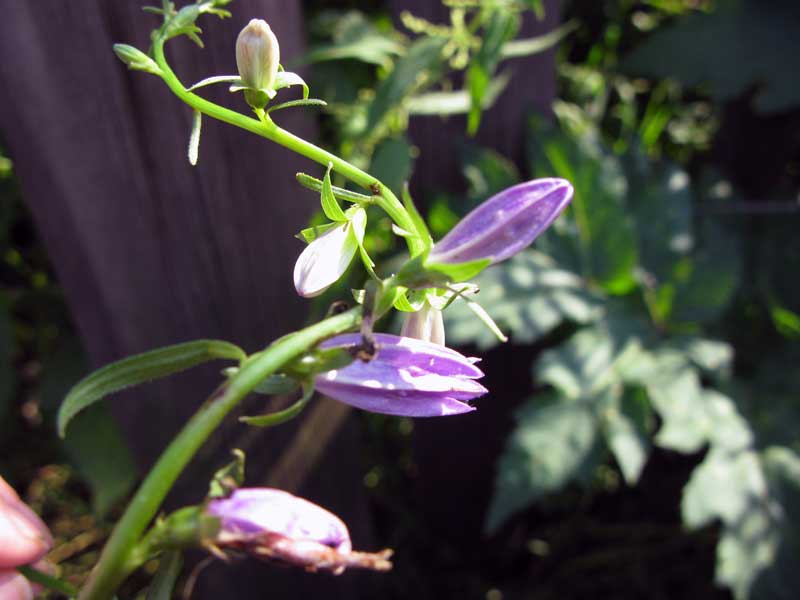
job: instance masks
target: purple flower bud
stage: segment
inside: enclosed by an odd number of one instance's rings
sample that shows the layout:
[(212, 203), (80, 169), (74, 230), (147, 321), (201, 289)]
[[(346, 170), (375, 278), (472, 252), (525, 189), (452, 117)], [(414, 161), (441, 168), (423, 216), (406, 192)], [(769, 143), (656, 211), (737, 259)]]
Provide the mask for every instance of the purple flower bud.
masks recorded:
[(391, 569), (390, 550), (374, 553), (353, 552), (347, 527), (337, 516), (310, 502), (281, 490), (268, 488), (238, 488), (229, 498), (212, 500), (206, 507), (207, 513), (220, 519), (220, 529), (213, 544), (220, 549), (232, 548), (245, 551), (258, 558), (278, 561), (302, 567), (309, 571), (326, 570), (338, 574), (350, 567), (384, 570)]
[[(475, 410), (466, 401), (486, 394), (488, 390), (475, 380), (484, 375), (474, 364), (475, 359), (470, 359), (444, 346), (415, 339), (385, 334), (375, 334), (379, 354), (369, 362), (356, 360), (344, 368), (321, 373), (315, 379), (315, 386), (319, 392), (339, 401), (368, 411), (394, 415), (421, 417), (458, 414)], [(321, 348), (347, 347), (359, 344), (362, 338), (357, 334), (344, 334), (323, 342)]]
[(447, 235), (434, 245), (427, 262), (435, 264), (451, 264), (490, 258), (493, 264), (507, 259), (525, 248), (553, 222), (569, 203), (573, 195), (573, 187), (567, 180), (555, 178), (534, 180), (511, 187), (491, 197), (465, 216)]

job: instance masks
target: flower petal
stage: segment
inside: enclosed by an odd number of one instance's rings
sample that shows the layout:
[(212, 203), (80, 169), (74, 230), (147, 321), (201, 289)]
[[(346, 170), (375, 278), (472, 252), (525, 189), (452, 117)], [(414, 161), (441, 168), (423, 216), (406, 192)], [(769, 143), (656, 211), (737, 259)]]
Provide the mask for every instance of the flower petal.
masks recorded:
[(435, 244), (428, 258), (427, 263), (459, 263), (489, 258), (496, 263), (508, 258), (526, 247), (551, 224), (570, 202), (573, 194), (572, 185), (564, 179), (547, 178), (530, 181), (511, 187), (490, 198), (467, 215), (441, 240)]
[(363, 222), (366, 218), (364, 210), (354, 213), (353, 221), (345, 223), (328, 231), (309, 244), (301, 254), (296, 263), (294, 271), (294, 283), (298, 294), (304, 297), (311, 297), (319, 295), (336, 282), (346, 271), (358, 248), (358, 241), (353, 231), (354, 227), (363, 231)]
[(281, 490), (268, 488), (239, 488), (229, 498), (210, 501), (207, 510), (221, 519), (223, 532), (234, 537), (240, 534), (273, 533), (295, 540), (313, 541), (335, 549), (341, 552), (349, 552), (351, 548), (349, 533), (345, 524), (334, 514), (308, 501)]
[[(378, 345), (378, 360), (396, 367), (411, 366), (422, 368), (429, 372), (449, 376), (459, 376), (477, 379), (483, 377), (484, 373), (474, 365), (475, 359), (468, 358), (445, 346), (411, 338), (386, 334), (375, 334), (375, 338)], [(343, 334), (322, 342), (320, 346), (325, 348), (353, 346), (361, 342), (361, 334)]]

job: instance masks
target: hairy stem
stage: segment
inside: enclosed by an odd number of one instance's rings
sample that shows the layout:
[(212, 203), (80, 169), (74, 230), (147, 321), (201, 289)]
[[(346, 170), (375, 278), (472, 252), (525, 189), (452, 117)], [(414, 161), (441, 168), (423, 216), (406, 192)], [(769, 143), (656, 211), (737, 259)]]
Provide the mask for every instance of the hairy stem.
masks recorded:
[(276, 341), (265, 350), (249, 358), (235, 375), (219, 387), (201, 407), (167, 448), (145, 479), (112, 533), (86, 585), (79, 596), (80, 600), (109, 600), (117, 588), (137, 565), (137, 561), (132, 559), (133, 550), (177, 478), (198, 450), (227, 414), (261, 381), (327, 337), (351, 330), (358, 326), (361, 316), (360, 306), (338, 315), (334, 316)]

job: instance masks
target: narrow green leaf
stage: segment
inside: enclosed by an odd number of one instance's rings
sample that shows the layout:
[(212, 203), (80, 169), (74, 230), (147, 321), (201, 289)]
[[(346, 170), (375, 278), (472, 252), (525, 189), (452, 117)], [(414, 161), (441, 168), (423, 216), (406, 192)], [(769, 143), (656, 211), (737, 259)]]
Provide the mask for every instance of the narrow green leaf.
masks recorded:
[[(410, 97), (406, 107), (411, 115), (446, 115), (465, 114), (470, 112), (471, 100), (468, 88), (451, 92), (431, 92)], [(511, 72), (503, 72), (489, 82), (481, 100), (481, 109), (486, 110), (491, 108), (498, 97), (504, 91), (511, 79)]]
[(489, 84), (501, 58), (501, 52), (504, 44), (514, 36), (519, 27), (519, 16), (507, 10), (494, 10), (489, 17), (489, 22), (485, 25), (480, 48), (471, 62), (466, 74), (466, 86), (470, 94), (470, 110), (468, 116), (468, 135), (475, 135), (479, 126), (484, 96), (488, 90)]
[(190, 92), (203, 87), (219, 83), (230, 83), (238, 85), (242, 84), (241, 78), (237, 75), (222, 75), (220, 76), (214, 76), (206, 78), (192, 85), (192, 86), (186, 89)]
[(147, 591), (146, 600), (170, 600), (176, 596), (173, 592), (179, 575), (183, 565), (183, 557), (180, 551), (175, 550), (163, 554), (160, 559), (158, 568), (152, 581)]
[(472, 312), (501, 343), (507, 342), (508, 338), (482, 306), (469, 298), (463, 297), (468, 309)]
[(218, 359), (243, 360), (246, 356), (243, 350), (231, 343), (215, 340), (200, 340), (166, 347), (136, 355), (105, 366), (86, 377), (72, 388), (61, 405), (58, 416), (58, 431), (60, 436), (64, 437), (67, 426), (74, 416), (84, 409), (110, 394), (128, 387), (170, 375), (205, 362)]
[(261, 381), (253, 390), (256, 393), (267, 395), (282, 395), (294, 392), (300, 385), (297, 380), (284, 374), (274, 374)]
[(268, 114), (278, 110), (301, 106), (316, 106), (323, 107), (328, 105), (325, 101), (318, 99), (303, 99), (301, 100), (295, 100), (273, 105), (266, 109), (266, 113)]
[(68, 597), (74, 597), (78, 595), (79, 590), (69, 583), (38, 570), (28, 566), (20, 566), (15, 569), (30, 581), (41, 586), (60, 593)]
[(338, 222), (346, 222), (347, 218), (338, 203), (333, 192), (330, 176), (333, 163), (329, 163), (323, 181), (321, 193), (321, 203), (323, 212), (331, 221)]
[[(334, 196), (339, 200), (360, 204), (371, 204), (373, 201), (371, 196), (366, 195), (332, 185)], [(296, 179), (302, 186), (317, 192), (322, 192), (323, 181), (304, 173), (296, 173)]]
[(548, 50), (557, 44), (569, 34), (577, 29), (579, 24), (576, 20), (572, 20), (543, 35), (530, 38), (511, 40), (504, 44), (501, 50), (501, 55), (503, 59), (515, 58), (533, 55)]
[(272, 427), (286, 422), (294, 418), (300, 414), (313, 396), (315, 390), (312, 384), (304, 387), (304, 394), (300, 399), (286, 409), (268, 414), (256, 416), (243, 416), (239, 418), (240, 421), (249, 425), (264, 428)]
[(199, 111), (195, 110), (193, 114), (192, 130), (191, 131), (188, 149), (188, 158), (191, 165), (196, 166), (198, 159), (200, 135), (201, 133), (202, 113)]
[(433, 242), (430, 232), (425, 221), (417, 209), (410, 194), (408, 183), (405, 182), (402, 189), (402, 202), (408, 213), (418, 232), (422, 235), (428, 249), (432, 246)]

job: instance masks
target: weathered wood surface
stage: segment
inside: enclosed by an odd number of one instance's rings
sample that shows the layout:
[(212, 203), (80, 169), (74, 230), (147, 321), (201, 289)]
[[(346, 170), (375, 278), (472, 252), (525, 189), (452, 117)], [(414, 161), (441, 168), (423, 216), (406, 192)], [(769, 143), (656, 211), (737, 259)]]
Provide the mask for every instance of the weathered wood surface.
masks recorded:
[[(304, 226), (315, 205), (315, 197), (294, 183), (294, 172), (316, 168), (284, 149), (229, 126), (204, 119), (198, 167), (192, 168), (186, 158), (191, 114), (156, 77), (127, 70), (110, 50), (115, 41), (146, 47), (158, 17), (142, 14), (139, 1), (0, 2), (0, 133), (13, 158), (23, 192), (55, 269), (80, 334), (95, 366), (162, 345), (200, 338), (227, 338), (251, 351), (302, 324), (306, 304), (295, 296), (291, 280), (292, 263), (303, 246), (291, 236)], [(297, 56), (302, 52), (304, 33), (300, 3), (281, 0), (236, 0), (233, 18), (220, 23), (214, 16), (201, 17), (206, 49), (200, 50), (185, 38), (170, 43), (168, 52), (177, 73), (187, 84), (209, 75), (235, 72), (234, 45), (237, 33), (251, 17), (266, 17), (280, 39), (283, 56)], [(113, 406), (142, 466), (149, 464), (220, 379), (216, 365), (144, 387), (113, 400)], [(354, 538), (364, 546), (371, 542), (353, 428), (346, 425), (313, 470), (293, 479), (303, 494), (340, 513), (351, 525)], [(201, 459), (173, 496), (172, 504), (201, 499), (210, 474), (234, 445), (248, 452), (248, 483), (262, 483), (294, 432), (289, 426), (258, 434), (234, 424), (215, 434)], [(307, 593), (352, 598), (352, 578), (321, 579), (252, 564), (243, 568), (250, 578), (236, 581), (236, 595), (220, 592), (232, 585), (223, 568), (204, 574), (198, 593), (204, 597), (261, 597), (268, 585), (273, 599)], [(276, 120), (304, 137), (315, 139), (314, 117), (305, 110), (282, 112)], [(215, 100), (245, 109), (243, 101), (220, 86), (207, 92)], [(257, 399), (248, 401), (251, 412), (261, 408)]]

